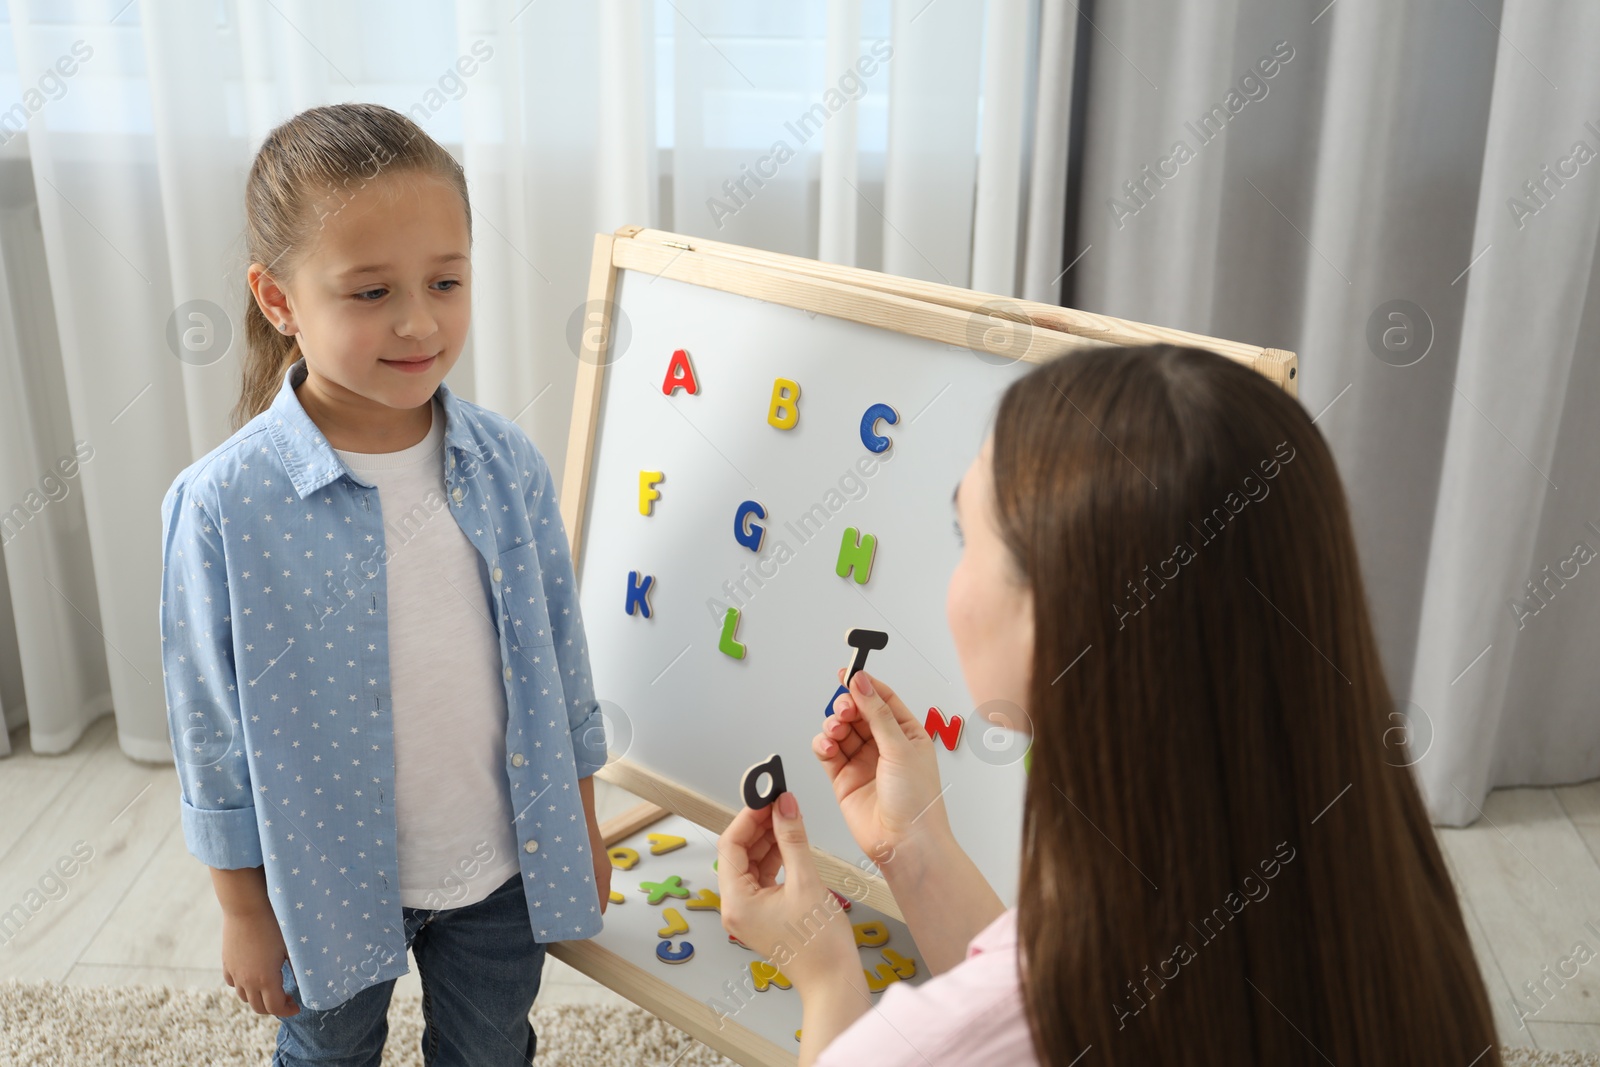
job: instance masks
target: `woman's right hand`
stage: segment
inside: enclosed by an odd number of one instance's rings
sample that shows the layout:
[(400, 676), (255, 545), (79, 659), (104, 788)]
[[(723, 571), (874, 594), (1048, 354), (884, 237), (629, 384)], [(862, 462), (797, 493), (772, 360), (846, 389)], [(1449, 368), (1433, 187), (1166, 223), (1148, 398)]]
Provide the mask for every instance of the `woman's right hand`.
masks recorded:
[(286, 947), (274, 913), (268, 908), (224, 910), (222, 962), (225, 982), (257, 1013), (285, 1017), (297, 1015), (300, 1010), (296, 1000), (283, 990), (282, 966), (287, 957)]
[(841, 811), (858, 846), (880, 868), (892, 860), (896, 851), (922, 835), (951, 834), (940, 787), (934, 741), (892, 689), (863, 670), (855, 675), (847, 692), (836, 697), (833, 716), (826, 717), (822, 731), (813, 739), (813, 749), (831, 780)]

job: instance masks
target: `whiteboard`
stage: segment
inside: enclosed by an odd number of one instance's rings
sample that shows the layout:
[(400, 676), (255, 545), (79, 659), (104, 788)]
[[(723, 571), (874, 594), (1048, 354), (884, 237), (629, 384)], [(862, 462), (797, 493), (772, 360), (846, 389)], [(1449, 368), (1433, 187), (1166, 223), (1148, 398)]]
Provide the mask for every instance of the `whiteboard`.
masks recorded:
[[(944, 614), (946, 586), (959, 554), (950, 495), (983, 441), (1001, 391), (1031, 365), (1007, 364), (959, 347), (637, 271), (618, 270), (615, 301), (625, 325), (611, 330), (617, 350), (606, 353), (579, 563), (580, 598), (597, 696), (606, 717), (611, 754), (738, 810), (741, 772), (772, 753), (780, 753), (814, 845), (876, 874), (850, 836), (811, 744), (850, 652), (843, 635), (852, 626), (886, 631), (889, 646), (872, 654), (868, 669), (896, 688), (920, 722), (932, 706), (967, 719), (956, 751), (936, 746), (944, 798), (956, 837), (1009, 907), (1016, 901), (1026, 738), (1001, 736), (974, 715)], [(835, 565), (846, 526), (879, 540), (867, 585), (836, 576)], [(768, 512), (761, 552), (754, 554), (734, 540), (735, 511), (744, 500), (757, 500)], [(799, 422), (789, 431), (768, 425), (769, 405), (778, 376), (800, 383)], [(863, 412), (877, 402), (896, 408), (899, 424), (877, 426), (894, 444), (880, 457), (866, 450), (859, 431)], [(630, 571), (654, 576), (650, 618), (625, 613)], [(661, 390), (674, 350), (688, 352), (699, 391)], [(747, 654), (738, 660), (719, 651), (722, 607), (741, 607), (737, 636)], [(663, 472), (649, 517), (639, 512), (640, 471)], [(743, 583), (736, 600), (724, 583)]]

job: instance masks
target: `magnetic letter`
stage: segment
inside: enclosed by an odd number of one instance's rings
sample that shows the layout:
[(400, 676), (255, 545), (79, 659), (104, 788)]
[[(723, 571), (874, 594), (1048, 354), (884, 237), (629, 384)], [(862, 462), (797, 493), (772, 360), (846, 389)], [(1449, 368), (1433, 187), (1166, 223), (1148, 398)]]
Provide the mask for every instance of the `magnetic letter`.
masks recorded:
[(904, 957), (894, 950), (886, 947), (882, 953), (885, 959), (901, 979), (912, 979), (916, 973), (916, 965), (915, 960)]
[(658, 937), (668, 939), (689, 932), (689, 925), (678, 910), (668, 906), (662, 913), (667, 925), (658, 930)]
[(650, 516), (653, 510), (653, 501), (660, 499), (662, 494), (653, 487), (665, 479), (662, 471), (641, 471), (639, 477), (639, 510), (641, 515)]
[(687, 901), (685, 906), (691, 910), (709, 910), (720, 911), (720, 895), (707, 888), (702, 888), (694, 898)]
[(891, 425), (898, 424), (898, 412), (889, 404), (877, 403), (869, 407), (863, 415), (860, 426), (860, 435), (865, 448), (874, 453), (883, 453), (891, 447), (892, 442), (888, 437), (879, 435), (876, 431), (876, 423), (881, 420)]
[(616, 846), (608, 849), (608, 856), (614, 869), (629, 870), (639, 862), (639, 856), (636, 850), (621, 846)]
[(657, 943), (656, 953), (660, 961), (665, 963), (674, 964), (685, 962), (694, 955), (694, 947), (689, 941), (681, 941), (679, 948), (673, 949), (669, 940), (664, 940)]
[(855, 942), (858, 947), (877, 947), (886, 944), (890, 936), (888, 928), (881, 921), (874, 920), (859, 924), (853, 924), (853, 929)]
[(853, 628), (847, 631), (846, 638), (847, 644), (855, 650), (845, 681), (846, 688), (857, 672), (864, 669), (869, 651), (882, 649), (886, 647), (888, 636), (886, 632), (861, 628)]
[(874, 993), (883, 992), (891, 982), (901, 980), (898, 974), (889, 963), (878, 964), (875, 971), (864, 971), (869, 992)]
[(765, 992), (772, 984), (781, 989), (791, 989), (791, 983), (776, 967), (767, 962), (758, 960), (750, 962), (750, 969), (754, 983), (754, 987), (757, 992)]
[(648, 903), (653, 905), (658, 904), (666, 897), (682, 898), (687, 899), (690, 894), (688, 888), (681, 885), (681, 876), (671, 875), (661, 882), (644, 881), (640, 883), (640, 891), (648, 894)]
[(848, 527), (843, 532), (840, 549), (836, 565), (836, 574), (841, 577), (849, 577), (854, 570), (854, 580), (859, 584), (866, 584), (869, 578), (877, 540), (875, 536), (870, 534), (862, 536), (855, 527)]
[(769, 424), (780, 430), (791, 430), (798, 422), (798, 403), (800, 388), (797, 382), (783, 378), (775, 378), (768, 417)]
[(751, 521), (751, 517), (764, 520), (768, 517), (765, 509), (758, 501), (746, 500), (740, 504), (736, 512), (734, 527), (734, 535), (737, 542), (751, 551), (758, 553), (764, 536), (765, 528), (759, 524)]
[(662, 387), (664, 395), (671, 396), (675, 390), (681, 388), (691, 395), (695, 395), (698, 391), (696, 378), (687, 352), (682, 349), (673, 351)]
[(661, 855), (686, 846), (686, 839), (680, 836), (656, 833), (651, 833), (646, 836), (649, 842), (651, 855)]
[(736, 659), (743, 659), (746, 651), (745, 646), (734, 639), (740, 615), (739, 609), (730, 607), (725, 615), (719, 645), (720, 651), (729, 656)]
[(948, 751), (956, 750), (962, 730), (963, 720), (959, 715), (952, 716), (947, 722), (937, 707), (929, 707), (925, 728), (929, 735), (943, 742)]
[(626, 613), (631, 616), (637, 613), (648, 619), (652, 614), (649, 598), (653, 586), (654, 575), (641, 575), (636, 571), (630, 571), (628, 577), (628, 586), (625, 607)]
[[(758, 810), (769, 805), (787, 789), (781, 756), (774, 754), (766, 759), (752, 766), (744, 773), (741, 783), (741, 792), (746, 806), (754, 810)], [(758, 788), (759, 778), (764, 773), (770, 776), (770, 788), (764, 795)]]
[(848, 691), (846, 686), (840, 685), (829, 700), (825, 708), (825, 717), (835, 714), (833, 705), (839, 695)]

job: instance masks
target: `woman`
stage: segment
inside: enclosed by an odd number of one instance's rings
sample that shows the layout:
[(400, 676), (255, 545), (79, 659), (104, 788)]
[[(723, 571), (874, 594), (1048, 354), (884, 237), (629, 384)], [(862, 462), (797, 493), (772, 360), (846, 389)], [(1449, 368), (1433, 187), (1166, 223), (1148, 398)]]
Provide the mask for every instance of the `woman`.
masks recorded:
[(1372, 632), (1343, 490), (1327, 446), (1300, 404), (1247, 368), (1200, 350), (1155, 346), (1079, 353), (1039, 366), (1004, 392), (991, 436), (959, 484), (955, 506), (966, 543), (948, 591), (947, 617), (975, 707), (1017, 705), (1031, 735), (1017, 908), (1008, 911), (952, 837), (940, 793), (933, 742), (889, 686), (862, 671), (812, 744), (858, 845), (876, 858), (933, 978), (869, 995), (848, 920), (837, 910), (803, 946), (784, 942), (825, 897), (791, 793), (762, 811), (742, 810), (719, 840), (724, 926), (782, 968), (804, 1004), (801, 1064), (1431, 1064), (1480, 1067), (1499, 1062), (1487, 999), (1446, 869), (1409, 773), (1384, 761), (1391, 702)]

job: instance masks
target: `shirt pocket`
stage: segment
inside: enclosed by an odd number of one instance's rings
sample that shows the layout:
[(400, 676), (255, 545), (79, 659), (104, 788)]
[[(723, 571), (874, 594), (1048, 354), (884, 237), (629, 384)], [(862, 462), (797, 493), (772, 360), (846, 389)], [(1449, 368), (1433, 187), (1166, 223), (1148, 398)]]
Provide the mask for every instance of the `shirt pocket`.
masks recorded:
[[(537, 543), (529, 542), (502, 551), (491, 569), (495, 597), (506, 624), (506, 633), (513, 655), (520, 656), (532, 650), (553, 648), (556, 643), (554, 620), (550, 618)], [(541, 663), (546, 664), (550, 662), (546, 657)]]

